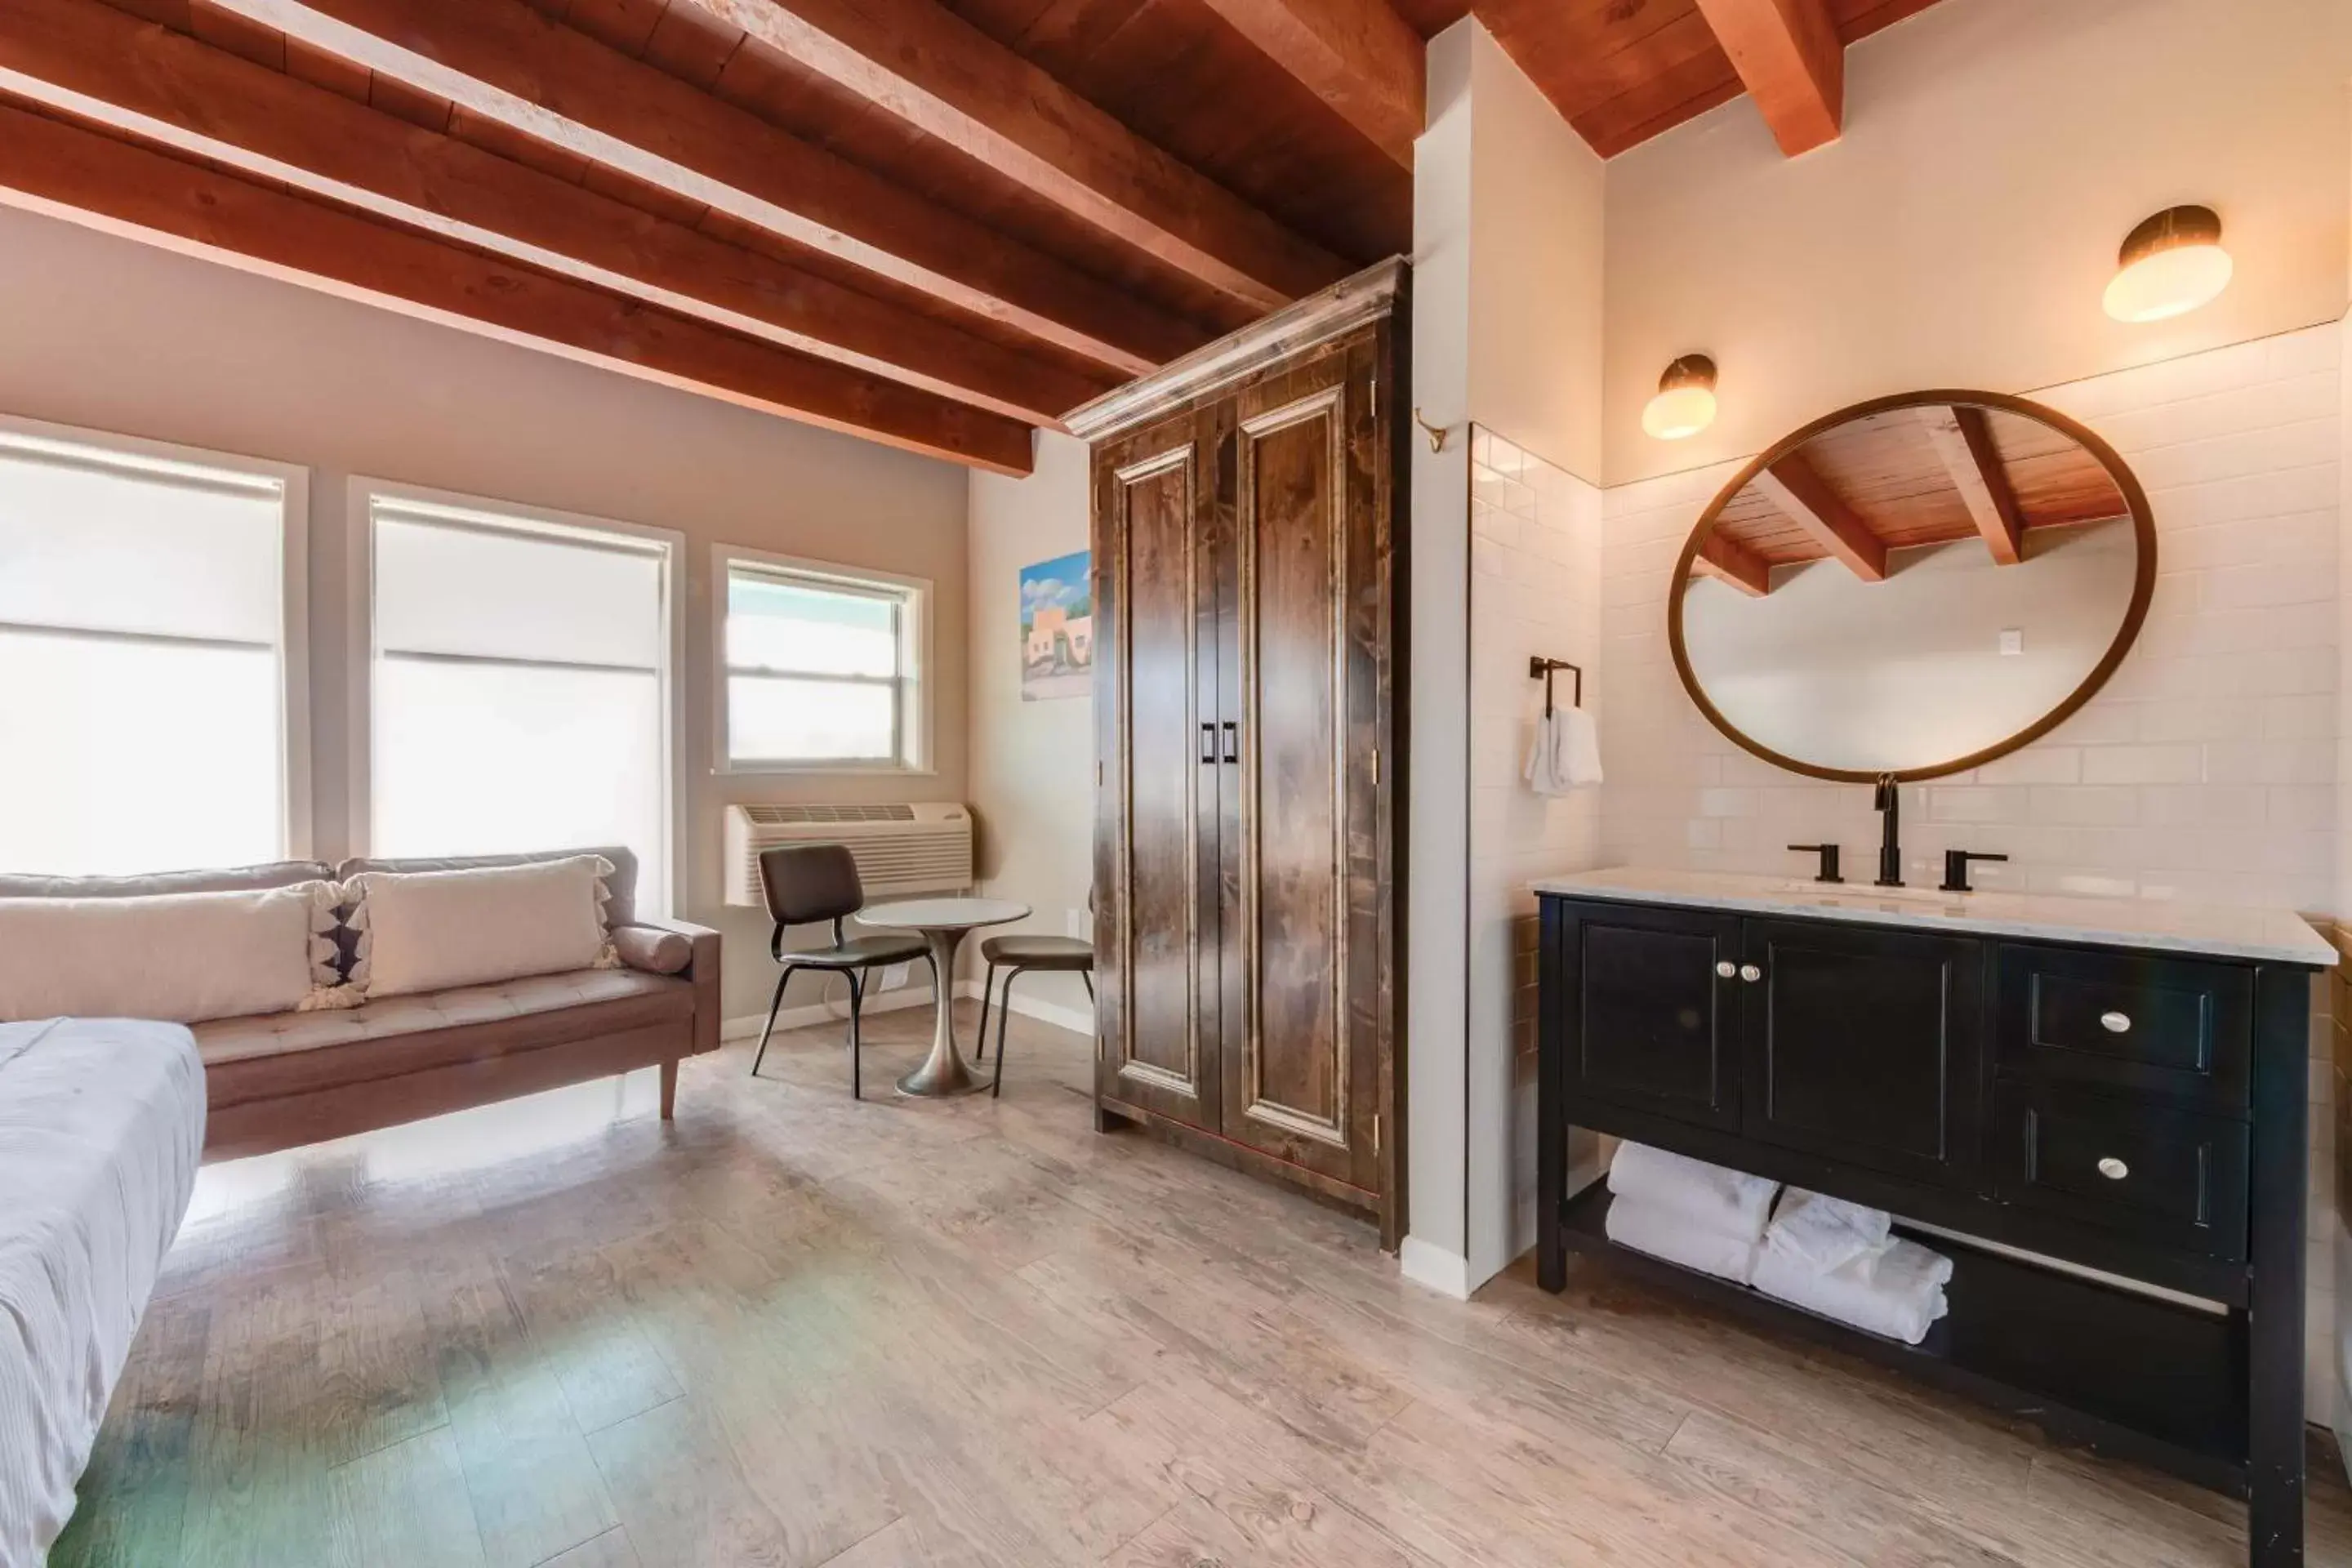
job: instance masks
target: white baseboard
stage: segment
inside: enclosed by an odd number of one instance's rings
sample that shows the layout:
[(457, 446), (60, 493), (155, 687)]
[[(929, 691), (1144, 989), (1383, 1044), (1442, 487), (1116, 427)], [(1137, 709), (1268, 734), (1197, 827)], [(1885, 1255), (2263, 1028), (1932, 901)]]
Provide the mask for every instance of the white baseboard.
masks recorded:
[(1467, 1300), (1472, 1293), (1468, 1258), (1415, 1237), (1407, 1236), (1400, 1246), (1399, 1261), (1401, 1271), (1406, 1279), (1455, 1300)]
[[(1013, 989), (1010, 1005), (1014, 1013), (1070, 1030), (1091, 1037), (1095, 1030), (1095, 1017), (1090, 1010), (1041, 1001), (1024, 990)], [(955, 983), (955, 995), (976, 1001), (982, 998), (983, 983), (966, 978)]]
[[(845, 1024), (848, 1016), (845, 988), (839, 1002), (823, 1002), (783, 1008), (777, 1014), (776, 1027), (780, 1030), (817, 1026), (830, 1022)], [(866, 1014), (930, 1005), (932, 998), (928, 982), (877, 994), (864, 1003), (862, 1010)], [(720, 1030), (720, 1038), (730, 1040), (758, 1037), (766, 1022), (765, 1012), (724, 1019)]]
[[(1016, 987), (1012, 997), (1012, 1009), (1017, 1014), (1091, 1037), (1096, 1024), (1090, 1011), (1042, 1001)], [(840, 1000), (787, 1007), (778, 1014), (776, 1026), (779, 1030), (847, 1022), (845, 989)], [(862, 1009), (867, 1014), (930, 1005), (932, 998), (928, 984), (920, 983), (871, 995)], [(723, 1020), (720, 1038), (730, 1040), (758, 1037), (766, 1022), (764, 1012)], [(966, 979), (955, 982), (951, 993), (959, 998), (979, 1001), (982, 997), (982, 982)]]

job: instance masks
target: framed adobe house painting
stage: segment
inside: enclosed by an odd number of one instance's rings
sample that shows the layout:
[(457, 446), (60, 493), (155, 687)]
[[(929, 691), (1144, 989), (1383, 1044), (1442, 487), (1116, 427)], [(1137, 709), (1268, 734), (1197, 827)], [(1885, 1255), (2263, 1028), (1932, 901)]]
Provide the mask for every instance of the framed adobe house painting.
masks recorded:
[(1022, 641), (1022, 695), (1024, 701), (1087, 696), (1089, 692), (1093, 647), (1089, 551), (1080, 551), (1021, 569), (1019, 628)]

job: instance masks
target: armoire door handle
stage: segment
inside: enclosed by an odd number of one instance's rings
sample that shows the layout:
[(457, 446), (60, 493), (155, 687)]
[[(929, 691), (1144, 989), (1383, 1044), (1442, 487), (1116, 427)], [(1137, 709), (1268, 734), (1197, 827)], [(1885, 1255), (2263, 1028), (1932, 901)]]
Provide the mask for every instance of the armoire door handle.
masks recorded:
[(1202, 721), (1200, 725), (1202, 736), (1200, 763), (1204, 765), (1213, 765), (1218, 761), (1215, 742), (1216, 726), (1213, 721)]
[(1224, 731), (1225, 744), (1223, 761), (1228, 763), (1238, 763), (1240, 760), (1238, 746), (1238, 722), (1227, 720), (1223, 726)]

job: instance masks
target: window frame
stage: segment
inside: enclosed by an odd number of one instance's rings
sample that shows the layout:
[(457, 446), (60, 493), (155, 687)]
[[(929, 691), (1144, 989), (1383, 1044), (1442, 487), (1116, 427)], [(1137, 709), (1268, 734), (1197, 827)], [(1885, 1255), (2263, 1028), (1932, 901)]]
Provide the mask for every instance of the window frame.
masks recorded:
[[(711, 631), (714, 774), (724, 776), (935, 776), (933, 682), (931, 679), (934, 584), (930, 578), (719, 543), (712, 549)], [(736, 672), (729, 659), (728, 640), (731, 580), (738, 566), (777, 578), (798, 580), (811, 587), (891, 599), (900, 605), (900, 675), (897, 678), (898, 754), (893, 759), (739, 759), (732, 756), (730, 685)]]
[(210, 469), (278, 483), (281, 495), (278, 542), (280, 578), (278, 639), (279, 682), (278, 773), (282, 795), (278, 859), (312, 859), (316, 847), (311, 749), (310, 604), (309, 595), (310, 468), (299, 465), (0, 413), (0, 433), (119, 454), (126, 458)]
[(645, 541), (658, 552), (663, 575), (660, 689), (662, 750), (660, 767), (666, 885), (637, 889), (637, 909), (643, 913), (663, 919), (683, 907), (687, 879), (682, 858), (690, 841), (689, 804), (680, 765), (688, 752), (684, 725), (688, 704), (680, 684), (687, 677), (687, 536), (680, 531), (353, 474), (346, 486), (346, 626), (341, 643), (346, 662), (348, 847), (354, 858), (373, 855), (373, 671), (379, 653), (374, 617), (373, 501), (380, 500), (473, 515), (489, 529), (551, 536), (615, 535)]

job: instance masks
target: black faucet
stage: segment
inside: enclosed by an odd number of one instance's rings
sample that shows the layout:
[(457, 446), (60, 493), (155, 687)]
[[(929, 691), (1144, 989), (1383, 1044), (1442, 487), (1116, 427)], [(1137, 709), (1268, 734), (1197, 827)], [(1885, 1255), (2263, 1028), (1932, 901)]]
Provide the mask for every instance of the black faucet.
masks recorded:
[(1899, 846), (1899, 787), (1895, 773), (1880, 773), (1876, 781), (1874, 805), (1883, 816), (1883, 835), (1879, 860), (1879, 872), (1874, 885), (1882, 887), (1903, 887), (1901, 855)]
[(1946, 868), (1945, 879), (1939, 886), (1939, 890), (1954, 892), (1973, 891), (1969, 882), (1969, 866), (1971, 862), (2006, 862), (2008, 855), (1964, 851), (1960, 849), (1948, 849), (1946, 853)]
[(1842, 883), (1843, 879), (1841, 874), (1841, 846), (1835, 843), (1822, 843), (1787, 846), (1791, 852), (1810, 852), (1820, 856), (1816, 881), (1827, 884)]

